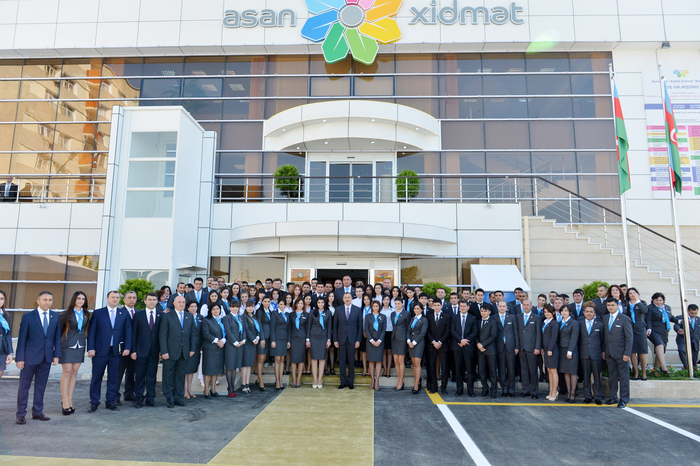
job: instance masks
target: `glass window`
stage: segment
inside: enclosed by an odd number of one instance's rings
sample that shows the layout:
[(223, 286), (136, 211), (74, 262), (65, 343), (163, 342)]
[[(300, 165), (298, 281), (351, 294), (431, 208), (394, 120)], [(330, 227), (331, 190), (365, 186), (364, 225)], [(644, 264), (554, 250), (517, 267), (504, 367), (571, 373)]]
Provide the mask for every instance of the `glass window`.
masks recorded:
[[(192, 78), (190, 79), (184, 79), (183, 97), (189, 97), (210, 98), (222, 96), (222, 88), (223, 80), (220, 78)], [(184, 100), (183, 105), (192, 115), (195, 119), (202, 120), (219, 120), (222, 116), (223, 100)], [(203, 70), (193, 70), (197, 72)]]
[(380, 77), (372, 76), (353, 77), (355, 87), (354, 91), (354, 95), (361, 96), (390, 96), (394, 94), (394, 77), (390, 76)]
[[(67, 306), (68, 302), (64, 302), (64, 292), (65, 284), (61, 283), (16, 283), (12, 285), (12, 290), (9, 296), (10, 303), (9, 308), (26, 309), (31, 310), (37, 308), (37, 302), (38, 294), (43, 291), (50, 291), (53, 295), (53, 303), (50, 308), (57, 309), (63, 309)], [(21, 320), (16, 314), (13, 317), (13, 326), (15, 333), (20, 329), (17, 321)]]
[(448, 285), (457, 283), (457, 266), (456, 259), (401, 259), (401, 282), (411, 285), (419, 285), (431, 282), (439, 282)]
[(534, 149), (566, 149), (575, 147), (574, 142), (573, 125), (571, 121), (530, 121), (530, 147)]
[(429, 173), (440, 173), (440, 153), (425, 153), (421, 152), (417, 153), (406, 153), (397, 153), (397, 173), (399, 173), (405, 169), (414, 171), (418, 174)]
[[(486, 172), (485, 157), (485, 153), (444, 153), (445, 163), (445, 167), (443, 171), (445, 173), (480, 174)], [(466, 199), (485, 198), (486, 178), (461, 178), (461, 198)]]
[(163, 162), (159, 161), (135, 161), (129, 164), (127, 187), (133, 188), (145, 187), (149, 188), (154, 187), (174, 187), (175, 165), (174, 161)]
[[(162, 99), (173, 98), (179, 98), (181, 93), (181, 79), (144, 79), (142, 85), (142, 90), (141, 97), (144, 98)], [(152, 101), (141, 101), (140, 106), (155, 106), (180, 105), (180, 100), (154, 100)]]
[(531, 171), (530, 158), (529, 152), (512, 152), (504, 153), (496, 152), (486, 153), (486, 167), (488, 173), (523, 173)]
[[(433, 75), (423, 76), (404, 76), (396, 75), (396, 96), (434, 96), (438, 95), (438, 77)], [(405, 54), (407, 55), (396, 55), (396, 73), (436, 73), (438, 69), (437, 62), (437, 56), (434, 54)], [(438, 99), (397, 99), (397, 103), (418, 109), (438, 118)]]
[(129, 156), (131, 158), (167, 158), (176, 157), (176, 149), (175, 145), (177, 140), (177, 132), (144, 132), (140, 133), (136, 132), (132, 134), (132, 138)]
[(285, 262), (284, 258), (274, 257), (230, 257), (230, 274), (229, 278), (231, 282), (240, 279), (245, 281), (252, 282), (263, 277), (279, 277), (281, 278), (285, 276), (284, 266)]
[(212, 75), (222, 75), (226, 74), (226, 70), (225, 57), (221, 56), (222, 57), (186, 57), (184, 65), (184, 74), (187, 75), (201, 76)]
[(240, 123), (226, 123), (222, 124), (222, 131), (220, 135), (221, 142), (220, 146), (222, 150), (253, 150), (262, 149), (263, 135), (263, 122), (242, 122)]
[[(41, 255), (15, 255), (14, 272), (14, 280), (39, 281), (56, 281), (65, 280), (67, 260), (67, 256), (53, 255), (39, 256)], [(36, 300), (36, 294), (33, 299)]]
[(99, 260), (99, 256), (84, 255), (82, 256), (68, 256), (66, 278), (69, 281), (97, 281)]
[(612, 61), (612, 57), (610, 52), (592, 52), (588, 53), (570, 53), (570, 65), (571, 71), (582, 71), (586, 72), (593, 71), (601, 71), (608, 72), (608, 68)]
[(616, 145), (614, 131), (614, 126), (612, 121), (575, 121), (574, 123), (576, 142), (576, 147), (583, 149), (603, 149), (614, 148)]
[(540, 72), (544, 73), (559, 72), (570, 72), (569, 57), (567, 53), (547, 52), (545, 53), (531, 53), (527, 54), (525, 63), (527, 72)]
[(262, 173), (262, 153), (256, 153), (245, 154), (235, 153), (220, 153), (218, 156), (217, 173), (229, 174), (246, 173)]
[(160, 289), (162, 286), (169, 285), (169, 272), (166, 270), (122, 270), (122, 279), (125, 280), (138, 278), (151, 281), (154, 285), (156, 289)]
[(331, 78), (327, 77), (310, 77), (311, 82), (310, 95), (313, 96), (350, 96), (350, 89), (351, 77), (345, 77)]
[[(14, 261), (14, 255), (0, 255), (0, 280), (12, 280), (13, 267)], [(3, 288), (5, 291), (9, 291), (7, 289)]]
[(319, 161), (317, 162), (310, 162), (309, 166), (310, 170), (310, 177), (307, 182), (308, 196), (309, 202), (325, 202), (326, 196), (326, 162)]
[(573, 116), (577, 118), (609, 118), (613, 116), (612, 111), (611, 97), (576, 97), (572, 99), (573, 101)]
[(571, 98), (567, 97), (557, 97), (555, 98), (528, 98), (528, 113), (530, 118), (570, 118), (572, 115), (572, 107)]
[(355, 74), (363, 74), (367, 75), (380, 74), (394, 73), (395, 69), (394, 54), (378, 54), (374, 63), (370, 65), (366, 65), (356, 61), (353, 64)]
[(575, 153), (571, 152), (552, 153), (548, 152), (532, 152), (532, 169), (533, 173), (576, 173), (576, 158)]
[(524, 121), (490, 121), (485, 123), (485, 136), (486, 148), (491, 149), (514, 149), (529, 148), (530, 146), (528, 126), (528, 122)]
[(441, 125), (442, 141), (442, 149), (484, 149), (484, 124), (481, 122), (451, 121), (443, 121)]
[(210, 263), (210, 267), (211, 275), (217, 277), (223, 277), (227, 283), (230, 283), (229, 276), (230, 257), (211, 257)]
[(125, 218), (171, 218), (173, 207), (173, 191), (127, 191), (126, 201)]

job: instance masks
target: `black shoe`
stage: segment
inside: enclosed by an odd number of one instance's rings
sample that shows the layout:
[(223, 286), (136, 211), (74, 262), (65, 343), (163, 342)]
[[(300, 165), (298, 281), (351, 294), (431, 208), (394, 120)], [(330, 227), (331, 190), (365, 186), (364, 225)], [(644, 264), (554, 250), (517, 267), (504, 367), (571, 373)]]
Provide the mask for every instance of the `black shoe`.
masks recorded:
[(142, 403), (139, 401), (138, 400), (135, 404), (135, 408), (138, 409), (140, 409), (142, 407)]
[(592, 401), (592, 399), (590, 398), (585, 398), (583, 401), (584, 404), (590, 404)]
[(214, 397), (218, 397), (218, 395), (219, 397), (218, 392), (210, 392), (210, 396), (214, 398)]
[(447, 389), (446, 387), (442, 387), (441, 392), (442, 394), (446, 395), (448, 394)]
[(626, 403), (623, 401), (619, 401), (619, 403), (617, 405), (618, 408), (624, 408), (626, 407)]
[(121, 406), (122, 404), (120, 400), (116, 400), (114, 404), (116, 406)]
[(573, 403), (571, 404), (575, 403), (575, 398), (571, 398), (566, 401), (569, 403)]
[(463, 395), (463, 391), (457, 391), (455, 394), (455, 396), (461, 396)]
[(401, 387), (402, 388), (396, 388), (395, 386), (394, 391), (400, 391), (404, 390), (405, 384), (404, 382)]
[(26, 418), (24, 417), (17, 417), (16, 420), (16, 424), (23, 425), (27, 424), (26, 423)]
[(330, 371), (330, 375), (336, 375), (334, 369), (331, 369)]
[(127, 397), (126, 398), (125, 396), (124, 401), (136, 401), (135, 397), (131, 396)]
[(70, 408), (66, 408), (68, 409), (62, 407), (62, 414), (65, 416), (72, 414), (73, 410), (72, 412)]
[(155, 407), (156, 406), (155, 401), (148, 401), (147, 399), (146, 404), (146, 406), (153, 407)]
[(599, 406), (602, 405), (602, 400), (598, 399), (596, 399), (595, 402), (595, 404)]
[(91, 404), (89, 409), (88, 411), (89, 413), (93, 413), (98, 409), (98, 405), (92, 404)]
[(42, 413), (43, 414), (36, 415), (32, 415), (32, 419), (36, 420), (45, 421), (49, 421), (50, 419), (50, 418), (46, 416)]
[(109, 404), (111, 405), (106, 405), (106, 409), (113, 411), (117, 411), (120, 409), (115, 405), (117, 404)]
[(639, 377), (634, 377), (629, 380), (635, 381), (639, 380)]
[(475, 391), (469, 391), (468, 394), (469, 397), (474, 397), (476, 396), (474, 392)]
[(166, 405), (168, 409), (169, 408), (173, 408), (174, 407), (174, 403), (169, 401), (168, 401)]
[(342, 389), (346, 387), (348, 385), (341, 383), (338, 387), (338, 389)]
[(537, 399), (539, 398), (538, 395), (532, 395), (531, 398), (533, 399)]
[(480, 394), (480, 396), (484, 397), (489, 396), (489, 392), (488, 389), (484, 389)]
[(528, 397), (532, 395), (528, 392), (529, 393), (521, 393), (521, 395), (519, 396), (524, 397)]
[(450, 379), (452, 381), (450, 382), (456, 383), (456, 377), (454, 376)]
[(604, 404), (608, 405), (612, 405), (618, 403), (619, 400), (616, 398), (610, 398), (604, 402), (606, 403)]
[(513, 393), (509, 393), (509, 396), (512, 398), (516, 397), (515, 396), (515, 394)]
[(184, 407), (185, 405), (184, 401), (177, 401), (174, 403), (177, 407), (178, 406)]
[(347, 385), (349, 386), (347, 387), (351, 390), (354, 390), (354, 386), (352, 383)]

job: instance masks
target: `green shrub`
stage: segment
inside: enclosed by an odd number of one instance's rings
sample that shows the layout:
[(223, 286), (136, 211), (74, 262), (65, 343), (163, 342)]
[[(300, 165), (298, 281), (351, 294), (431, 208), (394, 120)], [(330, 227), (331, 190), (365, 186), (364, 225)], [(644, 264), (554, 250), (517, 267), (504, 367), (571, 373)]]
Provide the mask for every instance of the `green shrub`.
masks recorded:
[(431, 296), (435, 296), (437, 288), (444, 288), (448, 297), (452, 289), (438, 282), (427, 282), (422, 287), (422, 291)]
[(139, 278), (127, 279), (118, 289), (122, 297), (120, 304), (124, 305), (123, 296), (129, 291), (135, 291), (137, 294), (137, 302), (135, 307), (141, 309), (145, 309), (144, 299), (147, 294), (155, 291), (154, 285), (151, 281)]
[(279, 166), (279, 168), (274, 172), (274, 183), (276, 188), (279, 189), (280, 193), (290, 199), (298, 199), (300, 196), (300, 187), (301, 181), (297, 167), (290, 164)]
[(398, 175), (396, 179), (397, 195), (398, 201), (406, 201), (417, 196), (419, 192), (422, 179), (418, 177), (415, 171), (404, 169)]
[(604, 286), (609, 287), (608, 283), (600, 281), (594, 281), (589, 284), (585, 284), (580, 287), (584, 292), (584, 301), (589, 301), (594, 299), (598, 297), (597, 290), (600, 285), (606, 285)]

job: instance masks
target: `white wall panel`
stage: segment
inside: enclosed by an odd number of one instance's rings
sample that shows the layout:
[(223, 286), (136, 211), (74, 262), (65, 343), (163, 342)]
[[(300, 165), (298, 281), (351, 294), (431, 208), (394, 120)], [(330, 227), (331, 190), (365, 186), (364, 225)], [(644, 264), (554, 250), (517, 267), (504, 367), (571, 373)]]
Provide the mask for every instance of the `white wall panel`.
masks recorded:
[(89, 0), (60, 0), (58, 8), (58, 23), (79, 23), (83, 22), (94, 23), (98, 21), (98, 17), (99, 1)]
[(69, 233), (68, 242), (68, 248), (67, 253), (73, 255), (99, 255), (101, 233), (99, 229), (71, 229)]
[(15, 250), (17, 254), (67, 254), (68, 248), (68, 241), (69, 229), (59, 229), (45, 228), (43, 229), (24, 229), (18, 231)]

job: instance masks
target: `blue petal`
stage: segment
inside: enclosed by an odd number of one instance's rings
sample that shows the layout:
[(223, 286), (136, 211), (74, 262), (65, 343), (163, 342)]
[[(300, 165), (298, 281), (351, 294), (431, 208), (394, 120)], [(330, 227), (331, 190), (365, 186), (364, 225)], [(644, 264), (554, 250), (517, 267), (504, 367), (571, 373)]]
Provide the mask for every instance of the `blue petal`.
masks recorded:
[(330, 10), (318, 15), (309, 17), (306, 21), (301, 31), (301, 36), (313, 42), (321, 42), (326, 36), (329, 29), (333, 23), (338, 21), (338, 10)]
[(338, 10), (344, 6), (345, 6), (345, 0), (306, 0), (307, 9), (310, 13), (317, 14), (325, 11), (334, 9)]

